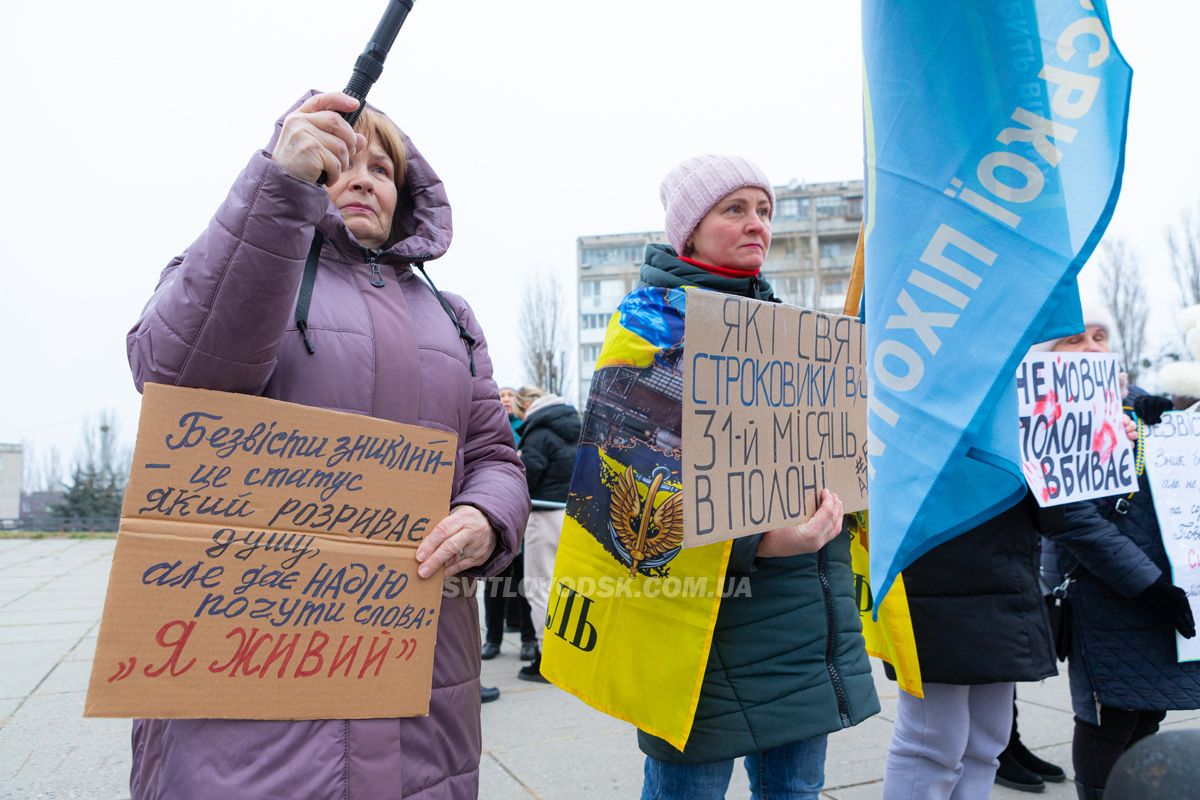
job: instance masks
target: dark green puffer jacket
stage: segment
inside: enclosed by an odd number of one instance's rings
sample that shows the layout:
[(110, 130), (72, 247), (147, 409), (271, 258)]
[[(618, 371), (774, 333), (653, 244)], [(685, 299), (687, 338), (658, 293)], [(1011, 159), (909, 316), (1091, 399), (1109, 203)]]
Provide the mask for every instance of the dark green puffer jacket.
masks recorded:
[[(702, 763), (734, 758), (856, 725), (880, 710), (854, 596), (848, 537), (845, 531), (818, 553), (782, 558), (755, 559), (759, 535), (735, 539), (728, 572), (729, 595), (721, 603), (693, 728), (683, 752), (664, 741), (639, 730), (639, 746), (645, 754), (667, 762)], [(641, 273), (642, 285), (670, 288), (693, 285), (776, 302), (770, 285), (760, 278), (724, 278), (679, 260), (668, 246), (650, 245)]]

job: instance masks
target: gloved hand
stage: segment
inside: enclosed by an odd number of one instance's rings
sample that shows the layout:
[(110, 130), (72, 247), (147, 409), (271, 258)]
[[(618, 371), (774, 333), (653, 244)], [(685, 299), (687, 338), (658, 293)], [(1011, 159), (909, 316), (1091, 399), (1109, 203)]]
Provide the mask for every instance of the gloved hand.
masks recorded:
[(1150, 604), (1155, 610), (1156, 614), (1171, 622), (1174, 628), (1185, 638), (1193, 638), (1196, 634), (1196, 626), (1187, 595), (1183, 590), (1161, 578), (1152, 584), (1137, 597)]
[(1156, 425), (1161, 422), (1163, 413), (1173, 409), (1173, 403), (1168, 397), (1153, 395), (1144, 395), (1134, 398), (1131, 402), (1132, 409), (1146, 425)]

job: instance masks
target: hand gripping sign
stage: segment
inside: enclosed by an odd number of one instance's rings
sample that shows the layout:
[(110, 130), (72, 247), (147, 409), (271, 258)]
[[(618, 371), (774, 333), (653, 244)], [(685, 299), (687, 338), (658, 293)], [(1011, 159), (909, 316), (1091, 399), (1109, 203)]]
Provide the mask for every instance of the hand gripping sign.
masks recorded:
[(854, 318), (700, 290), (689, 290), (683, 374), (683, 545), (687, 547), (725, 540), (807, 521), (816, 511), (821, 489), (827, 487), (840, 496), (848, 513), (867, 509), (867, 407), (863, 325)]
[(1017, 367), (1018, 412), (1022, 470), (1037, 502), (1045, 507), (1138, 490), (1133, 450), (1125, 433), (1117, 357), (1108, 353), (1049, 352), (1029, 354)]
[(415, 550), (424, 535), (447, 514), (456, 446), (454, 434), (244, 395), (147, 385), (84, 716), (176, 718), (307, 719), (413, 716), (427, 714), (443, 580), (416, 577)]

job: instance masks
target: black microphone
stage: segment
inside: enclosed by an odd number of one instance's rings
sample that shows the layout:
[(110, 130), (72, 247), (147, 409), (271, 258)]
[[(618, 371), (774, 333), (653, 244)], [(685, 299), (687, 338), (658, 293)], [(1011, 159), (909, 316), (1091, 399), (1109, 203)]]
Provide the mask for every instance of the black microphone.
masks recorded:
[[(359, 101), (359, 107), (351, 112), (338, 112), (353, 127), (360, 116), (370, 89), (382, 74), (384, 62), (400, 30), (413, 6), (414, 0), (388, 0), (387, 7), (363, 52), (356, 60), (352, 74), (343, 92)], [(323, 171), (317, 181), (317, 185), (325, 185), (328, 175)]]

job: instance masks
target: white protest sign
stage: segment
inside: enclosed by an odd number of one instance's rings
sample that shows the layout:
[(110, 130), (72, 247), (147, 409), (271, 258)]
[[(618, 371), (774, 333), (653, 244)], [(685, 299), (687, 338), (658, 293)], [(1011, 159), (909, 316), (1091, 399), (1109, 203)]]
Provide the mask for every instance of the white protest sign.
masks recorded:
[(1043, 507), (1137, 491), (1133, 448), (1124, 431), (1117, 356), (1109, 353), (1048, 352), (1029, 354), (1018, 366), (1016, 377), (1022, 471), (1037, 501)]
[[(1200, 413), (1173, 412), (1164, 414), (1161, 424), (1149, 428), (1145, 442), (1146, 467), (1165, 550), (1172, 567), (1172, 582), (1187, 592), (1194, 617), (1200, 618)], [(1200, 637), (1185, 639), (1176, 632), (1177, 656), (1179, 662), (1200, 660)]]

